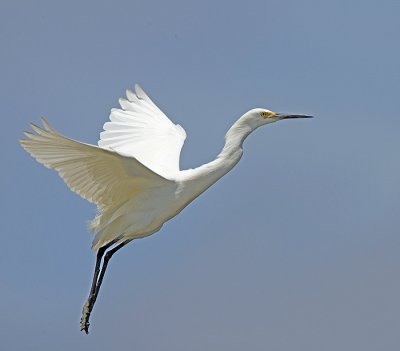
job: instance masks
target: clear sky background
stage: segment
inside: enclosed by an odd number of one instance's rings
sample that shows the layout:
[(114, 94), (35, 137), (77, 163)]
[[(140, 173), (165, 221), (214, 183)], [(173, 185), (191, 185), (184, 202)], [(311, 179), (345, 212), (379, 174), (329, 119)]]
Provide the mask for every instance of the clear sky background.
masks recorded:
[[(183, 351), (290, 350), (318, 351), (341, 350), (400, 350), (400, 155), (400, 115), (399, 108), (400, 74), (400, 2), (395, 0), (331, 1), (276, 0), (235, 2), (231, 1), (5, 1), (0, 4), (1, 75), (0, 88), (2, 132), (1, 157), (0, 350), (149, 350)], [(94, 312), (89, 337), (79, 331), (80, 308), (87, 297), (95, 258), (86, 224), (95, 214), (95, 207), (68, 190), (56, 173), (35, 162), (16, 142), (33, 121), (44, 115), (53, 126), (67, 136), (95, 144), (104, 122), (124, 91), (138, 81), (165, 113), (186, 129), (188, 137), (182, 153), (181, 168), (195, 167), (214, 158), (222, 148), (225, 131), (242, 113), (255, 106), (283, 112), (314, 114), (316, 119), (280, 122), (260, 129), (246, 140), (244, 156), (237, 167), (153, 236), (131, 243), (113, 258)]]

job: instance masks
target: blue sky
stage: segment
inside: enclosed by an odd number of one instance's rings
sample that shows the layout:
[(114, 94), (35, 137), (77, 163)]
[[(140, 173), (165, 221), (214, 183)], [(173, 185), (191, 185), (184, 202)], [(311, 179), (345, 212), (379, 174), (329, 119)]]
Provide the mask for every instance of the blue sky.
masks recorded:
[[(2, 1), (0, 13), (1, 66), (0, 96), (2, 101), (1, 173), (2, 247), (0, 258), (0, 345), (3, 350), (108, 350), (112, 349), (169, 350), (398, 350), (400, 346), (400, 316), (399, 147), (400, 30), (398, 1), (261, 1), (234, 2), (136, 1), (103, 2)], [(16, 143), (30, 124), (44, 115), (57, 130), (74, 139), (96, 144), (100, 129), (120, 96), (137, 81), (172, 120), (186, 128), (188, 137), (182, 153), (181, 166), (188, 169), (213, 159), (223, 146), (223, 136), (231, 124), (246, 110), (257, 106), (284, 112), (314, 114), (314, 120), (286, 121), (261, 128), (246, 140), (244, 157), (236, 168), (164, 227), (160, 233), (130, 244), (114, 257), (93, 314), (89, 337), (79, 331), (80, 312), (88, 290), (95, 258), (86, 224), (95, 214), (94, 207), (69, 191), (54, 171), (49, 171), (35, 161)]]

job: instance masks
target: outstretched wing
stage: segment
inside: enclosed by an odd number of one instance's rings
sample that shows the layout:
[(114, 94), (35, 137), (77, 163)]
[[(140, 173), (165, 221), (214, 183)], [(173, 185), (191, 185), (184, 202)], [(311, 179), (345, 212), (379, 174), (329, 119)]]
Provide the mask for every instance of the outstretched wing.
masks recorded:
[(128, 155), (134, 157), (150, 169), (159, 174), (166, 177), (176, 174), (179, 170), (179, 162), (180, 154), (184, 141), (186, 137), (186, 133), (180, 125), (175, 125), (153, 102), (142, 89), (139, 85), (135, 84), (135, 92), (127, 90), (127, 96), (128, 100), (120, 98), (119, 102), (122, 109), (112, 109), (110, 116), (110, 122), (104, 124), (104, 130), (100, 135), (100, 139), (98, 143), (100, 147)]
[(44, 129), (31, 125), (36, 134), (25, 132), (28, 139), (20, 139), (21, 146), (38, 161), (47, 167), (55, 169), (71, 190), (77, 193), (82, 197), (95, 204), (101, 209), (110, 206), (121, 204), (133, 197), (138, 193), (150, 188), (161, 187), (172, 183), (149, 169), (133, 157), (121, 155), (115, 152), (103, 149), (96, 146), (77, 142), (62, 135), (50, 127), (46, 121), (42, 119)]

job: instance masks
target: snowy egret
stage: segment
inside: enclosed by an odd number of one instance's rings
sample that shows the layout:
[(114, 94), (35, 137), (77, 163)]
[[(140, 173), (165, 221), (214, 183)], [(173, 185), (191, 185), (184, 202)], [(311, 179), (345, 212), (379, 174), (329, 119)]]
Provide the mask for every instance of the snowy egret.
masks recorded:
[(30, 124), (35, 133), (24, 132), (28, 139), (20, 139), (21, 146), (38, 161), (47, 167), (55, 169), (71, 190), (87, 200), (97, 205), (99, 213), (89, 226), (94, 233), (92, 247), (97, 253), (94, 273), (89, 296), (83, 308), (81, 320), (81, 329), (87, 333), (89, 329), (89, 318), (97, 297), (111, 256), (118, 250), (134, 239), (146, 237), (160, 230), (164, 223), (175, 216), (192, 201), (235, 166), (243, 154), (242, 145), (246, 137), (253, 131), (263, 125), (285, 119), (312, 117), (307, 115), (282, 114), (261, 108), (252, 109), (239, 118), (228, 131), (225, 137), (225, 145), (215, 160), (194, 169), (179, 170), (180, 153), (187, 133), (180, 125), (175, 125), (153, 102), (139, 85), (135, 85), (135, 92), (127, 90), (127, 99), (119, 99), (121, 109), (112, 109), (109, 122), (105, 123), (97, 146), (83, 143), (67, 138), (56, 131), (42, 118), (43, 128)]

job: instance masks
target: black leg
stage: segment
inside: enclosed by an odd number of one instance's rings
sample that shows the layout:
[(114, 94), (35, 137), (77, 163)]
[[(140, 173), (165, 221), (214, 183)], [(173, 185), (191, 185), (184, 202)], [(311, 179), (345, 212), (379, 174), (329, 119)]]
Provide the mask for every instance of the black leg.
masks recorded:
[(90, 325), (89, 321), (90, 315), (97, 298), (107, 267), (109, 261), (113, 254), (128, 243), (130, 241), (126, 241), (118, 245), (112, 249), (107, 252), (104, 257), (103, 264), (100, 273), (100, 266), (101, 260), (107, 248), (108, 248), (115, 243), (110, 243), (104, 246), (98, 250), (95, 269), (92, 285), (89, 297), (83, 308), (81, 320), (81, 330), (88, 334), (89, 325)]
[(98, 278), (100, 271), (101, 260), (105, 252), (113, 243), (113, 241), (100, 248), (97, 252), (95, 268), (91, 287), (89, 295), (87, 300), (83, 308), (81, 320), (81, 329), (88, 333), (89, 323), (89, 317), (91, 309), (90, 305), (93, 306), (93, 299), (96, 288)]
[(95, 293), (94, 294), (93, 303), (92, 308), (97, 298), (102, 282), (107, 268), (109, 261), (114, 253), (116, 252), (130, 242), (131, 241), (125, 241), (107, 252), (104, 257), (104, 261), (103, 264), (98, 280), (96, 287)]
[(102, 247), (98, 250), (96, 258), (96, 263), (93, 278), (91, 287), (89, 295), (89, 300), (94, 293), (96, 288), (98, 277), (100, 272), (100, 268), (101, 260), (107, 248), (111, 246), (113, 244), (111, 243)]

